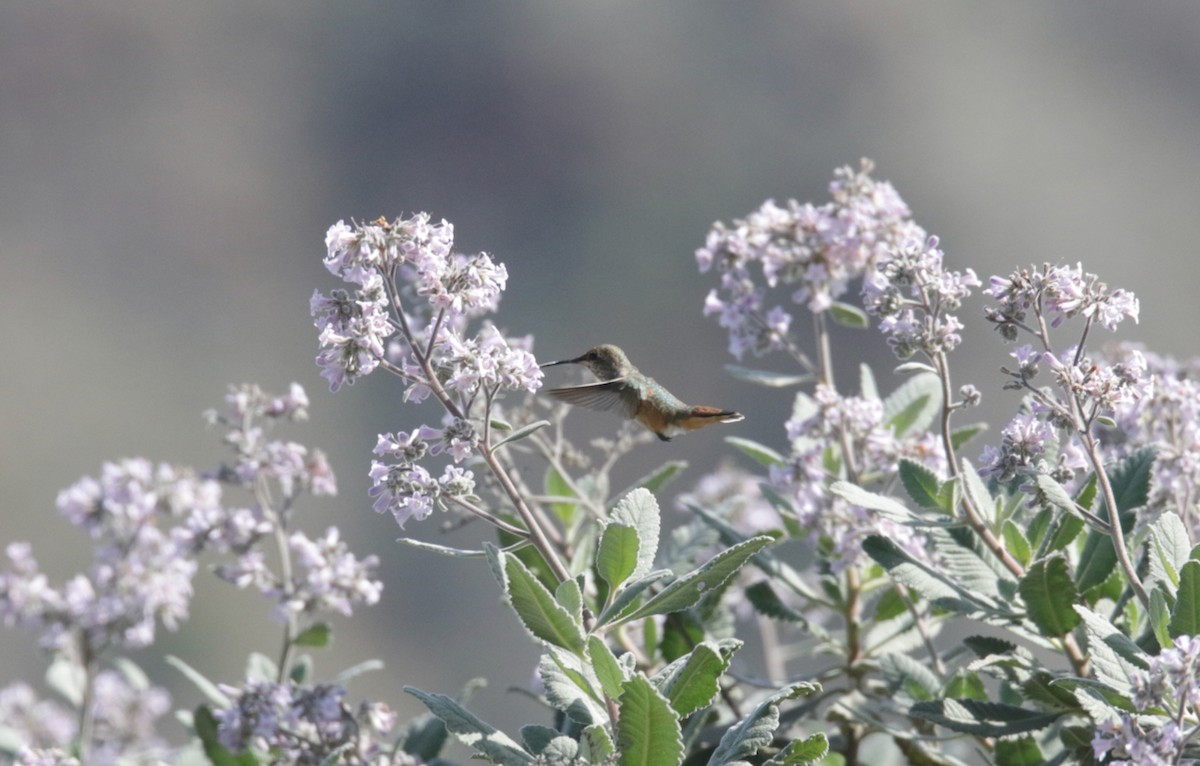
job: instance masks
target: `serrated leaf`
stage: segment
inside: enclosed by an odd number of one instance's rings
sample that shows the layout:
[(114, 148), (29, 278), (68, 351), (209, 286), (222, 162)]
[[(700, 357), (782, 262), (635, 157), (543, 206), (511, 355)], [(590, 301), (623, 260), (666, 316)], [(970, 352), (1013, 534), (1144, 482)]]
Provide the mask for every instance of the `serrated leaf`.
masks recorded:
[(582, 629), (569, 612), (561, 606), (550, 592), (518, 558), (508, 554), (501, 554), (507, 584), (506, 593), (508, 601), (528, 631), (535, 637), (578, 654), (583, 651), (584, 642)]
[(670, 483), (688, 467), (687, 461), (681, 460), (672, 460), (664, 463), (654, 470), (637, 480), (625, 490), (616, 496), (623, 497), (640, 487), (652, 493), (657, 492)]
[(597, 619), (597, 627), (606, 625), (623, 620), (636, 606), (638, 600), (643, 592), (653, 584), (662, 580), (673, 576), (673, 572), (669, 570), (657, 570), (641, 578), (628, 584), (617, 596), (601, 614)]
[(918, 507), (934, 510), (946, 510), (942, 507), (940, 497), (941, 487), (937, 476), (928, 468), (909, 459), (902, 459), (899, 463), (899, 478), (909, 496)]
[(935, 374), (917, 374), (910, 378), (884, 400), (884, 423), (893, 427), (895, 433), (898, 438), (923, 431), (931, 424), (941, 407), (941, 382)]
[(854, 329), (865, 329), (869, 327), (869, 321), (867, 315), (863, 310), (856, 306), (838, 301), (833, 301), (829, 308), (830, 317), (838, 324)]
[(1116, 628), (1104, 617), (1081, 605), (1075, 605), (1075, 609), (1083, 619), (1087, 636), (1087, 646), (1096, 679), (1121, 695), (1130, 696), (1133, 688), (1133, 677), (1148, 667), (1146, 655), (1135, 643)]
[(607, 583), (613, 592), (617, 591), (634, 572), (638, 565), (638, 557), (639, 543), (637, 531), (635, 527), (611, 521), (603, 528), (596, 554), (596, 566), (598, 575)]
[(534, 758), (507, 735), (484, 722), (448, 696), (426, 692), (411, 686), (404, 686), (404, 691), (421, 700), (431, 712), (444, 722), (448, 731), (466, 745), (473, 748), (492, 762), (506, 766), (528, 766)]
[(525, 438), (542, 429), (551, 425), (550, 421), (546, 420), (540, 420), (522, 427), (506, 435), (504, 438), (492, 445), (493, 451), (506, 444)]
[(626, 679), (620, 664), (611, 650), (601, 638), (595, 635), (590, 635), (587, 639), (588, 656), (597, 678), (605, 695), (611, 699), (618, 699), (622, 690), (621, 685)]
[(774, 388), (789, 387), (802, 384), (812, 379), (813, 375), (803, 374), (781, 373), (777, 372), (753, 369), (733, 364), (725, 364), (724, 368), (727, 373), (736, 378), (743, 381)]
[(1161, 647), (1171, 646), (1172, 638), (1169, 627), (1171, 616), (1171, 608), (1161, 590), (1157, 588), (1150, 593), (1149, 623), (1157, 641)]
[(994, 500), (983, 481), (968, 460), (963, 460), (963, 469), (960, 475), (963, 481), (964, 493), (981, 516), (984, 522), (988, 523), (994, 514), (996, 505)]
[(1053, 506), (1063, 512), (1073, 515), (1080, 515), (1073, 498), (1061, 484), (1048, 475), (1039, 473), (1035, 479), (1035, 483), (1043, 498)]
[(679, 717), (683, 718), (712, 703), (720, 693), (719, 678), (728, 668), (733, 652), (722, 652), (713, 643), (705, 641), (695, 647), (669, 677), (665, 679), (659, 688)]
[(1192, 544), (1186, 527), (1178, 514), (1171, 512), (1163, 512), (1150, 527), (1150, 574), (1148, 578), (1147, 587), (1153, 582), (1162, 582), (1171, 592), (1180, 586), (1180, 570), (1190, 557)]
[(602, 724), (595, 724), (585, 728), (580, 738), (580, 755), (586, 764), (602, 764), (614, 753), (615, 747), (607, 730)]
[(775, 540), (772, 536), (758, 536), (720, 552), (703, 565), (670, 583), (663, 590), (647, 599), (640, 607), (622, 618), (622, 622), (658, 614), (668, 614), (686, 609), (694, 605), (710, 592), (721, 587), (731, 577), (753, 556)]
[(567, 579), (562, 582), (555, 591), (554, 596), (559, 605), (563, 607), (577, 624), (583, 625), (583, 599), (580, 584), (576, 579)]
[(1169, 632), (1172, 637), (1200, 635), (1200, 561), (1188, 560), (1180, 569), (1180, 582), (1169, 625)]
[(219, 687), (200, 672), (178, 657), (168, 654), (165, 658), (166, 663), (175, 668), (197, 688), (208, 700), (213, 705), (220, 708), (227, 708), (233, 703), (224, 692), (220, 691)]
[(754, 710), (725, 732), (708, 762), (707, 766), (732, 766), (753, 756), (762, 748), (770, 744), (779, 723), (779, 703), (819, 690), (819, 686), (805, 683), (790, 685), (764, 699)]
[(995, 655), (1011, 655), (1017, 648), (1017, 644), (990, 636), (971, 636), (964, 639), (963, 643), (980, 658)]
[(783, 465), (785, 461), (782, 455), (773, 449), (753, 440), (741, 437), (727, 436), (725, 442), (738, 449), (761, 465), (768, 468)]
[(1073, 608), (1078, 595), (1065, 558), (1059, 554), (1047, 559), (1042, 559), (1034, 563), (1020, 580), (1019, 591), (1025, 603), (1028, 616), (1043, 635), (1056, 638), (1064, 636), (1079, 624), (1080, 618)]
[(660, 527), (661, 523), (659, 507), (655, 498), (647, 489), (640, 488), (632, 491), (620, 500), (610, 514), (611, 521), (631, 526), (636, 530), (639, 544), (637, 566), (630, 577), (641, 578), (651, 571), (659, 547)]
[(829, 752), (828, 742), (824, 733), (817, 733), (802, 740), (794, 739), (778, 754), (766, 762), (765, 766), (817, 766)]
[(745, 594), (750, 603), (760, 614), (775, 619), (793, 622), (804, 622), (805, 618), (801, 614), (782, 602), (771, 586), (770, 581), (762, 580), (746, 588)]
[(1020, 529), (1010, 520), (1006, 520), (1002, 528), (1002, 534), (1004, 541), (1005, 547), (1022, 566), (1028, 566), (1032, 553), (1029, 542), (1025, 538)]
[(880, 658), (880, 670), (888, 684), (889, 690), (894, 694), (913, 701), (930, 700), (936, 696), (941, 684), (936, 674), (925, 664), (905, 654), (899, 653), (887, 653)]
[(599, 681), (590, 667), (583, 664), (578, 657), (550, 649), (539, 659), (538, 672), (544, 689), (546, 701), (553, 707), (582, 725), (588, 725), (606, 720), (607, 714), (601, 702), (602, 696)]
[(318, 648), (322, 648), (328, 646), (331, 640), (332, 634), (332, 628), (326, 623), (316, 623), (303, 631), (294, 639), (293, 644), (296, 646), (304, 646)]
[(988, 612), (994, 611), (994, 607), (981, 601), (975, 594), (958, 584), (948, 573), (933, 569), (915, 559), (888, 538), (873, 534), (864, 540), (863, 549), (869, 556), (886, 569), (892, 578), (916, 591), (935, 605), (963, 614), (971, 614), (977, 611)]
[(1062, 713), (1031, 710), (1007, 704), (969, 699), (945, 699), (916, 703), (910, 707), (909, 714), (958, 732), (989, 737), (1005, 737), (1045, 728), (1060, 718)]
[(620, 716), (616, 726), (617, 743), (620, 755), (619, 762), (622, 766), (677, 766), (683, 759), (683, 745), (679, 721), (665, 698), (657, 692), (644, 676), (636, 675), (623, 683), (619, 708)]

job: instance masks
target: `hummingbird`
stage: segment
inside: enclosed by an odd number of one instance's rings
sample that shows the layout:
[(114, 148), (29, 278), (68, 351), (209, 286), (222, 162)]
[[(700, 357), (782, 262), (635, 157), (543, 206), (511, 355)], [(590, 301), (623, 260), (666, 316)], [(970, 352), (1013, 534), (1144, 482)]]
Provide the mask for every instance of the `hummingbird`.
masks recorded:
[(578, 357), (542, 364), (542, 368), (565, 364), (580, 364), (587, 368), (598, 378), (598, 382), (575, 386), (549, 389), (546, 393), (566, 403), (601, 411), (614, 411), (626, 418), (634, 419), (654, 433), (661, 441), (668, 441), (682, 433), (702, 428), (715, 423), (732, 423), (745, 419), (741, 413), (709, 406), (693, 406), (684, 403), (651, 378), (641, 373), (618, 346), (604, 344), (590, 349)]

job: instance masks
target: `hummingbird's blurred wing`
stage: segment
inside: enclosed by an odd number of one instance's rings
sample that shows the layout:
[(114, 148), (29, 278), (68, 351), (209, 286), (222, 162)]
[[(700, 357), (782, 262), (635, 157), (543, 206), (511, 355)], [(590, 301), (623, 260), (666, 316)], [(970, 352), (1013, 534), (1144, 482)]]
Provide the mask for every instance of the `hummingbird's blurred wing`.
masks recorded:
[(576, 386), (549, 389), (546, 393), (563, 402), (595, 410), (615, 412), (627, 418), (633, 418), (637, 411), (638, 399), (636, 392), (629, 387), (625, 377), (610, 380)]

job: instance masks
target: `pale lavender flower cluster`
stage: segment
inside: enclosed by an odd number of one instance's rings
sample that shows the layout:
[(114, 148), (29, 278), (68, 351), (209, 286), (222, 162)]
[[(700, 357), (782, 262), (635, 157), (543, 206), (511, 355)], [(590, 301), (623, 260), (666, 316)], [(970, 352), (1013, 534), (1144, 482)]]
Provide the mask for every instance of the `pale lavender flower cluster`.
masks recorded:
[(961, 272), (945, 270), (943, 266), (944, 253), (938, 248), (938, 238), (930, 236), (922, 242), (910, 241), (888, 252), (878, 263), (875, 270), (864, 278), (863, 289), (864, 308), (868, 313), (881, 318), (879, 327), (898, 358), (906, 359), (919, 352), (930, 358), (954, 350), (961, 342), (960, 331), (964, 325), (951, 312), (959, 310), (971, 287), (982, 285), (972, 269)]
[[(325, 295), (315, 290), (309, 305), (323, 346), (317, 360), (333, 391), (368, 374), (385, 361), (410, 381), (410, 395), (428, 394), (431, 373), (443, 379), (467, 378), (475, 386), (538, 389), (541, 376), (533, 357), (522, 349), (511, 346), (491, 327), (472, 340), (463, 337), (467, 319), (495, 310), (507, 280), (507, 270), (485, 253), (466, 255), (453, 252), (453, 226), (445, 221), (433, 225), (425, 212), (406, 219), (349, 225), (339, 221), (327, 232), (325, 265), (332, 273), (355, 286), (353, 290), (339, 289)], [(403, 336), (400, 344), (387, 341), (399, 332)]]
[(413, 761), (403, 752), (392, 752), (392, 745), (382, 739), (396, 724), (396, 714), (381, 703), (363, 703), (354, 711), (344, 701), (346, 689), (332, 685), (301, 686), (291, 682), (280, 683), (262, 682), (247, 684), (244, 688), (225, 687), (221, 689), (237, 700), (231, 708), (214, 711), (219, 722), (218, 737), (221, 744), (231, 751), (240, 752), (250, 749), (263, 753), (271, 752), (272, 762), (291, 763), (405, 764)]
[(833, 388), (822, 384), (814, 392), (814, 405), (785, 423), (793, 450), (784, 465), (770, 468), (770, 482), (792, 500), (799, 525), (810, 531), (814, 543), (824, 539), (832, 549), (829, 556), (835, 571), (841, 571), (854, 565), (863, 558), (862, 541), (870, 535), (886, 535), (921, 560), (929, 560), (927, 538), (900, 520), (890, 519), (851, 504), (829, 491), (828, 484), (839, 476), (830, 475), (829, 444), (839, 444), (853, 456), (858, 482), (883, 480), (895, 475), (900, 459), (907, 458), (923, 464), (940, 474), (945, 472), (944, 456), (932, 434), (922, 434), (913, 438), (897, 439), (892, 428), (884, 423), (882, 402), (876, 399), (839, 396)]
[(1184, 362), (1151, 353), (1131, 344), (1118, 344), (1106, 349), (1106, 360), (1111, 364), (1126, 364), (1132, 357), (1146, 363), (1147, 392), (1140, 400), (1116, 406), (1113, 417), (1116, 427), (1105, 433), (1107, 450), (1116, 457), (1124, 456), (1129, 449), (1152, 444), (1156, 451), (1150, 494), (1146, 504), (1150, 514), (1163, 510), (1176, 511), (1188, 522), (1194, 538), (1200, 534), (1200, 515), (1196, 512), (1200, 504), (1200, 383), (1200, 358)]
[(1125, 317), (1138, 321), (1139, 303), (1133, 294), (1122, 289), (1111, 290), (1093, 274), (1083, 272), (1081, 263), (1073, 267), (1044, 264), (1041, 269), (1021, 269), (1005, 277), (993, 276), (984, 292), (999, 302), (999, 308), (985, 308), (985, 317), (995, 324), (1006, 341), (1015, 341), (1020, 329), (1041, 331), (1046, 317), (1050, 317), (1050, 326), (1057, 327), (1067, 318), (1083, 315), (1089, 323), (1096, 321), (1112, 332)]
[[(467, 320), (495, 310), (507, 280), (507, 270), (485, 253), (465, 255), (453, 251), (453, 227), (446, 220), (434, 225), (423, 212), (408, 219), (348, 225), (341, 221), (328, 231), (326, 265), (331, 272), (358, 287), (352, 292), (314, 293), (311, 305), (323, 348), (318, 360), (333, 391), (380, 366), (406, 380), (405, 401), (420, 402), (433, 395), (446, 411), (446, 421), (439, 430), (424, 425), (412, 431), (380, 435), (370, 473), (375, 511), (392, 513), (401, 527), (410, 519), (424, 519), (446, 499), (471, 498), (475, 482), (472, 472), (458, 465), (477, 452), (480, 436), (476, 423), (485, 420), (500, 390), (537, 391), (543, 376), (531, 350), (531, 339), (508, 338), (490, 322), (483, 322), (475, 336), (466, 335)], [(419, 462), (423, 456), (444, 453), (453, 459), (438, 478)]]
[(284, 506), (288, 505), (301, 493), (307, 492), (317, 496), (331, 496), (337, 493), (336, 479), (324, 453), (293, 442), (267, 439), (267, 432), (277, 421), (306, 421), (308, 400), (302, 387), (293, 382), (286, 395), (267, 394), (259, 386), (251, 384), (231, 386), (226, 396), (224, 410), (209, 410), (204, 416), (211, 423), (228, 427), (224, 438), (237, 452), (237, 462), (221, 474), (222, 479), (252, 490), (262, 481), (270, 482), (279, 488)]
[(7, 546), (8, 569), (0, 574), (0, 616), (6, 625), (19, 624), (42, 633), (43, 646), (65, 649), (79, 631), (90, 652), (98, 652), (109, 646), (137, 648), (153, 643), (157, 621), (172, 630), (187, 617), (196, 567), (186, 526), (174, 526), (193, 512), (212, 513), (220, 508), (220, 485), (165, 464), (156, 465), (142, 458), (104, 464), (100, 478), (86, 477), (59, 494), (57, 507), (75, 525), (87, 530), (95, 542), (93, 563), (87, 574), (78, 574), (58, 589), (49, 583), (27, 543), (15, 542)]
[[(170, 711), (170, 697), (164, 689), (143, 683), (131, 683), (125, 674), (105, 669), (96, 676), (93, 701), (93, 745), (89, 753), (89, 761), (96, 763), (160, 763), (170, 751), (168, 743), (157, 735), (157, 722)], [(18, 682), (0, 690), (0, 722), (12, 730), (21, 732), (26, 750), (17, 763), (64, 762), (78, 734), (78, 716), (59, 702), (39, 699), (33, 689), (25, 683)]]
[[(925, 241), (925, 232), (912, 220), (909, 209), (891, 184), (871, 178), (872, 163), (864, 159), (858, 172), (848, 166), (837, 170), (829, 189), (834, 200), (819, 207), (790, 200), (781, 207), (771, 199), (744, 219), (736, 219), (731, 226), (716, 222), (695, 257), (702, 274), (714, 268), (720, 273), (720, 287), (711, 291), (705, 301), (704, 315), (718, 315), (720, 325), (730, 332), (730, 352), (740, 359), (747, 350), (758, 356), (784, 347), (792, 317), (780, 304), (766, 310), (767, 288), (792, 288), (791, 300), (815, 313), (827, 311), (856, 278), (863, 276), (888, 252), (910, 240)], [(766, 287), (756, 282), (755, 264)]]
[[(402, 528), (409, 519), (423, 520), (437, 507), (443, 507), (447, 499), (473, 497), (475, 481), (473, 472), (456, 465), (469, 456), (477, 438), (474, 428), (468, 420), (448, 417), (448, 424), (442, 430), (424, 426), (411, 432), (380, 434), (373, 453), (384, 460), (372, 460), (370, 475), (373, 485), (369, 492), (374, 501), (374, 508), (378, 513), (390, 512)], [(440, 477), (436, 479), (419, 461), (427, 454), (437, 454), (446, 451), (455, 463), (446, 465)]]
[[(1185, 749), (1200, 731), (1194, 725), (1200, 707), (1200, 636), (1181, 636), (1176, 638), (1172, 647), (1164, 649), (1151, 661), (1147, 670), (1135, 673), (1131, 679), (1134, 687), (1133, 702), (1136, 709), (1146, 715), (1124, 714), (1110, 718), (1098, 726), (1092, 744), (1095, 757), (1115, 766), (1156, 766), (1182, 763)], [(1186, 728), (1181, 723), (1188, 719), (1194, 723)]]
[(379, 562), (374, 554), (360, 559), (350, 552), (336, 527), (329, 527), (321, 538), (313, 540), (300, 531), (293, 532), (288, 538), (288, 547), (295, 567), (290, 577), (274, 573), (268, 566), (264, 553), (256, 547), (241, 555), (235, 563), (219, 566), (216, 571), (218, 576), (242, 588), (253, 586), (276, 604), (275, 616), (283, 621), (290, 615), (313, 615), (328, 611), (334, 611), (347, 616), (352, 614), (354, 606), (376, 604), (380, 598), (382, 583), (372, 577)]

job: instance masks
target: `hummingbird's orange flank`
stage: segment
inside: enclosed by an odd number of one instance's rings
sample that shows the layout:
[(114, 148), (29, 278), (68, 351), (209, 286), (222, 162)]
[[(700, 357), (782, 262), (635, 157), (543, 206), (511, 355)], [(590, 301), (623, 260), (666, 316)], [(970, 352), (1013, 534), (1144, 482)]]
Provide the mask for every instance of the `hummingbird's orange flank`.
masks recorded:
[(566, 403), (602, 411), (613, 411), (627, 418), (634, 419), (653, 432), (665, 442), (682, 433), (702, 428), (715, 423), (732, 423), (745, 419), (741, 413), (708, 406), (692, 406), (684, 403), (651, 378), (641, 373), (619, 347), (606, 344), (592, 348), (579, 357), (542, 364), (542, 368), (564, 364), (579, 364), (585, 366), (600, 380), (596, 383), (549, 389), (546, 393)]

